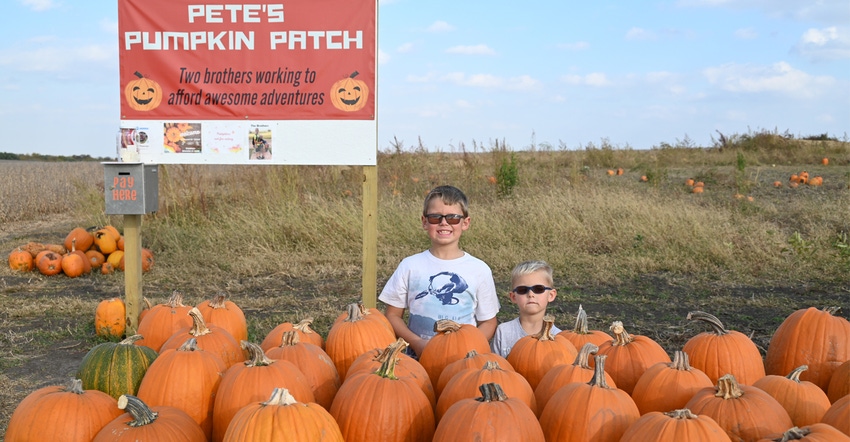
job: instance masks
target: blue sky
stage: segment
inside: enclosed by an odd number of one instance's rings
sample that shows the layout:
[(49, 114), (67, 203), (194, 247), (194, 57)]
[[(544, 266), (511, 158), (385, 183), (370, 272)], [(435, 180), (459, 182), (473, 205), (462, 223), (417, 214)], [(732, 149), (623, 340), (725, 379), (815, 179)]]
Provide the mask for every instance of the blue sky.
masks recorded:
[[(395, 136), (407, 148), (421, 144), (432, 150), (452, 151), (477, 146), (491, 147), (494, 140), (504, 140), (511, 149), (523, 149), (533, 144), (578, 149), (590, 143), (642, 149), (690, 139), (694, 145), (710, 146), (714, 136), (763, 130), (787, 132), (797, 137), (827, 133), (840, 139), (850, 136), (850, 4), (845, 0), (679, 0), (634, 2), (500, 1), (386, 0), (379, 3), (378, 149), (388, 149)], [(119, 116), (117, 1), (3, 0), (4, 17), (0, 32), (0, 152), (70, 155), (114, 156)]]

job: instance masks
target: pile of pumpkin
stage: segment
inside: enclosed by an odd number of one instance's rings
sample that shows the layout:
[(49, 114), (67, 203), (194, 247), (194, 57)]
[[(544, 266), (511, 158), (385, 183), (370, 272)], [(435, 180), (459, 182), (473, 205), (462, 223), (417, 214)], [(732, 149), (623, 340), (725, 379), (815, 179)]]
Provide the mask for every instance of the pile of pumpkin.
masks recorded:
[(691, 193), (704, 193), (704, 182), (700, 181), (695, 181), (692, 177), (685, 180), (685, 185), (689, 188)]
[[(815, 176), (810, 178), (808, 171), (802, 171), (791, 175), (789, 179), (789, 187), (794, 188), (798, 187), (800, 184), (812, 186), (823, 186), (823, 180), (822, 176)], [(775, 187), (781, 187), (781, 182), (777, 181), (773, 183)]]
[[(311, 328), (312, 319), (277, 325), (259, 344), (247, 342), (247, 325), (243, 311), (221, 294), (194, 307), (185, 305), (176, 291), (169, 300), (142, 312), (137, 335), (93, 347), (82, 361), (76, 380), (68, 387), (50, 386), (33, 392), (18, 405), (9, 423), (5, 439), (18, 441), (67, 440), (121, 441), (126, 440), (245, 441), (266, 440), (339, 441), (450, 441), (473, 440), (545, 441), (728, 441), (813, 440), (850, 441), (850, 323), (830, 309), (803, 308), (789, 315), (773, 335), (764, 359), (749, 336), (726, 328), (715, 315), (692, 311), (687, 318), (711, 330), (693, 335), (672, 357), (651, 337), (629, 334), (618, 320), (607, 331), (589, 330), (586, 313), (580, 306), (574, 329), (552, 335), (553, 319), (547, 318), (540, 333), (520, 339), (505, 358), (491, 352), (485, 336), (475, 327), (441, 319), (435, 326), (435, 333), (417, 361), (406, 354), (407, 342), (396, 338), (389, 321), (379, 310), (352, 303), (336, 317), (325, 339)], [(97, 329), (107, 333), (123, 334), (123, 309), (119, 299), (98, 305)]]
[[(98, 228), (86, 229), (79, 227), (72, 229), (61, 244), (30, 242), (11, 251), (8, 258), (10, 268), (15, 271), (28, 272), (35, 270), (46, 276), (61, 274), (74, 278), (97, 271), (103, 274), (109, 274), (116, 270), (124, 271), (124, 238), (114, 226), (108, 225)], [(155, 261), (151, 249), (142, 248), (142, 272), (150, 271)]]

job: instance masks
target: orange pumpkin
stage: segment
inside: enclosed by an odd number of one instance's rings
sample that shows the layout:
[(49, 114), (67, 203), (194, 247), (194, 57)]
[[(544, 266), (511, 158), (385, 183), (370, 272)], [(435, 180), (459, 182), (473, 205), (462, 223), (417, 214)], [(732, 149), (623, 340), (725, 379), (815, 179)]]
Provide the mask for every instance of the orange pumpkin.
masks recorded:
[(147, 111), (157, 108), (161, 102), (163, 92), (160, 85), (155, 81), (145, 77), (137, 71), (133, 74), (139, 78), (128, 81), (124, 90), (125, 98), (131, 109), (139, 111)]
[(746, 335), (738, 331), (726, 330), (718, 318), (710, 314), (699, 311), (692, 311), (687, 314), (687, 320), (703, 322), (711, 326), (712, 331), (699, 333), (688, 340), (681, 350), (688, 354), (691, 365), (705, 373), (713, 385), (721, 376), (732, 373), (740, 383), (751, 385), (759, 379), (765, 376), (761, 353), (753, 341)]
[(337, 109), (348, 112), (356, 111), (362, 109), (368, 101), (369, 95), (369, 87), (364, 81), (354, 79), (360, 73), (356, 71), (347, 77), (334, 83), (331, 88), (330, 93), (331, 102)]
[(396, 340), (395, 334), (380, 320), (369, 320), (362, 312), (359, 304), (354, 303), (347, 305), (347, 318), (332, 325), (328, 333), (326, 341), (326, 351), (333, 361), (343, 382), (349, 367), (357, 357), (366, 352), (375, 348), (382, 348), (386, 347)]
[(570, 341), (565, 339), (557, 340), (551, 331), (555, 319), (551, 316), (546, 316), (543, 321), (543, 327), (539, 334), (523, 336), (514, 345), (507, 356), (507, 360), (511, 363), (515, 370), (526, 378), (533, 389), (537, 388), (540, 381), (547, 372), (556, 365), (572, 363), (579, 352)]
[(679, 409), (668, 412), (661, 412), (655, 411), (645, 414), (628, 428), (619, 442), (641, 442), (650, 440), (654, 442), (677, 442), (688, 441), (711, 442), (732, 442), (724, 430), (712, 419), (704, 415), (696, 415), (687, 409)]
[(33, 270), (34, 266), (34, 260), (32, 255), (27, 251), (20, 247), (10, 252), (8, 260), (10, 268), (17, 271), (27, 272)]
[(105, 255), (109, 255), (117, 250), (117, 241), (111, 233), (104, 229), (99, 229), (94, 234), (94, 244), (95, 248)]
[(634, 388), (632, 396), (642, 415), (654, 411), (663, 412), (682, 408), (698, 390), (714, 386), (712, 380), (702, 371), (689, 365), (688, 354), (683, 351), (675, 351), (672, 363), (659, 363), (649, 367), (639, 379)]
[(520, 373), (510, 370), (503, 370), (496, 361), (487, 361), (482, 368), (469, 368), (461, 370), (452, 377), (442, 391), (437, 400), (437, 405), (435, 411), (437, 421), (440, 422), (448, 409), (458, 402), (464, 399), (477, 397), (480, 384), (495, 383), (500, 385), (506, 394), (521, 401), (537, 416), (539, 412), (534, 394), (534, 389)]
[(298, 436), (306, 441), (327, 442), (343, 442), (343, 438), (338, 425), (331, 415), (324, 409), (315, 404), (298, 402), (285, 388), (275, 388), (267, 401), (252, 403), (241, 408), (233, 418), (223, 438), (224, 441), (231, 442), (255, 440), (286, 440), (294, 437), (292, 429), (297, 429)]
[[(385, 348), (381, 349), (377, 348), (366, 352), (356, 358), (349, 368), (347, 376), (353, 376), (360, 372), (373, 373), (381, 367), (386, 359), (392, 355), (398, 359), (395, 368), (395, 373), (396, 377), (404, 379), (409, 379), (417, 384), (435, 408), (436, 406), (436, 394), (427, 372), (423, 366), (415, 359), (411, 356), (407, 355), (404, 351), (408, 347), (408, 343), (402, 338), (398, 338), (397, 340)], [(400, 350), (396, 351), (397, 347), (402, 347)]]
[(207, 323), (216, 325), (225, 329), (239, 342), (244, 340), (248, 340), (248, 332), (247, 321), (241, 308), (233, 302), (227, 299), (226, 295), (220, 294), (211, 299), (202, 302), (196, 306)]
[(323, 349), (307, 341), (301, 342), (297, 331), (292, 330), (284, 333), (280, 346), (271, 349), (266, 352), (266, 356), (272, 359), (291, 362), (303, 373), (315, 398), (315, 402), (328, 410), (341, 384), (339, 375), (333, 362)]
[(782, 182), (777, 180), (773, 182), (773, 186), (776, 188), (780, 188), (784, 186), (783, 185)]
[(434, 329), (436, 333), (428, 342), (419, 357), (419, 361), (428, 373), (432, 385), (437, 385), (441, 373), (448, 364), (464, 358), (469, 351), (474, 350), (480, 353), (490, 352), (489, 342), (482, 332), (475, 326), (470, 324), (461, 324), (451, 320), (438, 320), (435, 324)]
[(93, 245), (94, 239), (93, 235), (85, 229), (80, 227), (78, 227), (71, 230), (64, 240), (64, 247), (70, 251), (73, 247), (85, 253)]
[(692, 178), (687, 178), (685, 182), (686, 185), (691, 187), (694, 186), (695, 182), (696, 181)]
[(831, 405), (822, 418), (822, 422), (829, 424), (840, 430), (846, 435), (850, 436), (850, 394), (848, 394), (839, 399)]
[(835, 403), (839, 399), (844, 396), (850, 394), (850, 360), (847, 360), (838, 367), (836, 368), (831, 377), (827, 390), (827, 395), (831, 403)]
[(479, 385), (480, 397), (462, 399), (447, 410), (436, 429), (433, 442), (445, 442), (465, 440), (543, 442), (545, 439), (540, 425), (536, 417), (524, 402), (506, 394), (498, 383), (488, 383)]
[(794, 425), (800, 427), (819, 422), (831, 404), (826, 393), (813, 383), (799, 380), (800, 373), (808, 369), (806, 365), (798, 367), (786, 376), (768, 375), (756, 381), (753, 386), (762, 389), (776, 399), (786, 410), (791, 418)]
[(464, 358), (453, 362), (447, 365), (442, 371), (435, 387), (437, 396), (439, 396), (445, 386), (451, 379), (454, 375), (463, 370), (469, 368), (478, 368), (483, 367), (485, 363), (490, 361), (497, 362), (502, 369), (515, 371), (511, 364), (507, 360), (507, 359), (496, 353), (479, 353), (475, 350), (471, 350)]
[(608, 355), (607, 370), (616, 383), (617, 387), (630, 394), (641, 375), (651, 366), (659, 362), (670, 363), (671, 359), (666, 352), (657, 342), (646, 336), (640, 335), (630, 335), (625, 329), (621, 321), (614, 321), (610, 328), (614, 336), (614, 340), (603, 344), (599, 346), (598, 355)]
[(612, 169), (608, 169), (606, 172), (608, 176), (614, 176), (616, 172)]
[(185, 412), (177, 408), (168, 406), (149, 406), (136, 396), (128, 395), (122, 395), (117, 399), (119, 409), (128, 411), (105, 425), (97, 434), (92, 442), (125, 442), (148, 441), (163, 441), (206, 442), (207, 440), (202, 428)]
[(324, 349), (325, 345), (324, 339), (320, 334), (313, 330), (310, 326), (313, 322), (313, 317), (308, 317), (295, 324), (288, 322), (281, 323), (275, 327), (269, 332), (261, 343), (261, 346), (265, 352), (280, 345), (283, 333), (290, 330), (295, 330), (299, 335), (299, 339), (302, 341), (310, 342)]
[(145, 338), (135, 343), (138, 345), (143, 345), (151, 348), (159, 352), (164, 342), (170, 338), (174, 333), (184, 327), (192, 326), (192, 319), (188, 314), (192, 307), (183, 305), (183, 298), (180, 292), (174, 291), (171, 296), (165, 303), (157, 305), (148, 310), (144, 317), (140, 319), (137, 333), (142, 335)]
[(600, 330), (589, 330), (587, 315), (581, 304), (579, 306), (573, 330), (563, 330), (555, 336), (555, 339), (567, 339), (573, 344), (575, 348), (579, 350), (587, 343), (591, 343), (597, 346), (614, 339), (608, 334)]
[[(562, 387), (568, 384), (576, 382), (588, 383), (592, 378), (594, 373), (594, 368), (590, 366), (589, 361), (590, 356), (598, 353), (598, 346), (592, 343), (587, 343), (579, 349), (575, 361), (571, 364), (559, 364), (550, 369), (541, 379), (534, 391), (535, 398), (537, 403), (537, 410), (542, 411), (553, 395)], [(608, 373), (604, 373), (606, 383), (613, 388), (617, 387), (615, 383)]]
[(691, 191), (692, 193), (699, 194), (704, 193), (704, 187), (702, 186), (694, 186)]
[[(86, 264), (88, 264), (88, 260), (82, 252), (78, 253), (73, 250), (62, 256), (61, 263), (62, 270), (66, 276), (73, 278), (80, 276), (86, 272)], [(87, 270), (91, 270), (90, 263)]]
[(192, 320), (192, 325), (184, 327), (178, 330), (163, 343), (159, 351), (161, 353), (169, 349), (177, 349), (190, 338), (195, 338), (199, 349), (217, 355), (229, 367), (245, 360), (245, 353), (239, 343), (225, 328), (212, 324), (207, 324), (199, 310), (193, 307), (188, 314)]
[(822, 165), (827, 166), (829, 163), (829, 159), (827, 157), (823, 157), (821, 161)]
[(823, 423), (815, 423), (810, 425), (801, 427), (794, 427), (784, 432), (770, 435), (765, 438), (757, 442), (774, 442), (778, 441), (783, 442), (799, 441), (808, 442), (850, 442), (850, 436), (845, 435), (841, 431), (830, 425)]
[(87, 259), (92, 269), (101, 269), (101, 266), (105, 263), (106, 259), (103, 254), (96, 250), (89, 250), (85, 252), (86, 258)]
[(124, 302), (119, 298), (113, 298), (100, 301), (96, 308), (95, 315), (95, 331), (98, 336), (109, 337), (120, 337), (124, 335), (126, 323), (126, 308)]
[(42, 250), (36, 257), (35, 264), (40, 273), (46, 276), (50, 276), (58, 274), (62, 271), (62, 255), (49, 250)]

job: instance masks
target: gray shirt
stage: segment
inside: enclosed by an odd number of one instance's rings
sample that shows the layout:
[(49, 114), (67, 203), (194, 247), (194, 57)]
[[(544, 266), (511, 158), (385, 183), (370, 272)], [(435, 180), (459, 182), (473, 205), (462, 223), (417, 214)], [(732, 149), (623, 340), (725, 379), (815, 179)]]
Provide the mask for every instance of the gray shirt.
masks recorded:
[[(528, 335), (521, 325), (518, 317), (513, 320), (499, 325), (491, 342), (491, 348), (492, 352), (498, 354), (503, 357), (507, 357), (515, 343), (520, 339)], [(553, 325), (550, 334), (555, 335), (562, 330)]]

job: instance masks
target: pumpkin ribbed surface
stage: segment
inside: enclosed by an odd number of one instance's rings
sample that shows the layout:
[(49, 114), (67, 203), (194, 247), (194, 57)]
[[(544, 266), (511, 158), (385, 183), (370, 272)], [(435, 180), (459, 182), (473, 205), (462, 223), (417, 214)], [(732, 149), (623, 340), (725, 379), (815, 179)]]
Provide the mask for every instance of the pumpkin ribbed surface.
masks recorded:
[(84, 389), (94, 389), (104, 392), (117, 399), (124, 394), (135, 395), (148, 368), (157, 357), (158, 353), (149, 347), (134, 345), (137, 340), (141, 339), (141, 335), (133, 335), (118, 343), (103, 343), (92, 348), (84, 357), (81, 363), (76, 376), (81, 380)]

